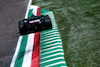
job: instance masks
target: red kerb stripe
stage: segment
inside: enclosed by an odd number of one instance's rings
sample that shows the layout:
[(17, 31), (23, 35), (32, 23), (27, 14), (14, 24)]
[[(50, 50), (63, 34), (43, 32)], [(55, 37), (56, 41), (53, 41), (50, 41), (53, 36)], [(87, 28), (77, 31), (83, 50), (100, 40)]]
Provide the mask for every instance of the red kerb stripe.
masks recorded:
[[(31, 63), (31, 67), (39, 67), (39, 52), (40, 44), (39, 46), (40, 42), (40, 32), (36, 32), (34, 38), (34, 42), (32, 55)], [(41, 7), (37, 8), (37, 16), (40, 16), (40, 8)]]
[(37, 16), (40, 16), (40, 8), (41, 7), (37, 8)]

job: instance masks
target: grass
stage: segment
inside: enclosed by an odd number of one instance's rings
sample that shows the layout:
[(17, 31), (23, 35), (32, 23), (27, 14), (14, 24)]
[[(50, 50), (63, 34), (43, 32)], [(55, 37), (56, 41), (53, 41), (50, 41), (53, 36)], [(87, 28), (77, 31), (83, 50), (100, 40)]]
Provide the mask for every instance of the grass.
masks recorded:
[(63, 47), (65, 55), (65, 59), (68, 66), (69, 67), (100, 67), (100, 1), (98, 0), (34, 0), (33, 3), (34, 4), (40, 6), (42, 8), (53, 11), (55, 16), (55, 17), (59, 30), (63, 43)]

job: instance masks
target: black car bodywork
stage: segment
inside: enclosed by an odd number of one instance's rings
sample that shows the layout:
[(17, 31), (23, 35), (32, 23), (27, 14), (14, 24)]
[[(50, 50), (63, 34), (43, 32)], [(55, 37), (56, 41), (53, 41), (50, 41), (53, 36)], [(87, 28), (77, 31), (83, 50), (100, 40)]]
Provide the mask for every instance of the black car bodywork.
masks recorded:
[(25, 19), (21, 21), (19, 21), (19, 26), (20, 34), (23, 35), (31, 33), (35, 33), (36, 32), (45, 30), (52, 29), (52, 25), (50, 17), (47, 15), (43, 16), (45, 15), (37, 16), (32, 15), (32, 16), (27, 19)]

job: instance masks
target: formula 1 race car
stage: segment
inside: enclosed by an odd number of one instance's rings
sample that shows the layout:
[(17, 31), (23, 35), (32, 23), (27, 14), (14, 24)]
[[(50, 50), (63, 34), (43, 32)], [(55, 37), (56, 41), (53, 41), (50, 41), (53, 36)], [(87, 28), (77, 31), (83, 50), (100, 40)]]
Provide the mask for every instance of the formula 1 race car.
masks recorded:
[(52, 29), (52, 25), (50, 17), (47, 15), (43, 16), (45, 15), (37, 16), (33, 15), (27, 19), (25, 19), (21, 21), (19, 21), (19, 30), (21, 35), (25, 35), (30, 33), (34, 33), (40, 31), (51, 29)]

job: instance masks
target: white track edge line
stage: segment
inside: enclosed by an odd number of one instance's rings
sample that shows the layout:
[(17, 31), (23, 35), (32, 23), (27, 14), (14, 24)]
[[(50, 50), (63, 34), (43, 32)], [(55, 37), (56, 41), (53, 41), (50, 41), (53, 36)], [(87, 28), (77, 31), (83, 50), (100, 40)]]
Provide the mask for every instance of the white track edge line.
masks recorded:
[(21, 45), (22, 37), (21, 35), (18, 40), (17, 44), (14, 55), (10, 65), (10, 67), (14, 67), (16, 59), (17, 59), (17, 56)]
[(29, 0), (29, 5), (28, 3), (27, 10), (25, 16), (26, 19), (28, 16), (28, 14), (32, 1), (33, 0)]
[[(15, 62), (17, 58), (18, 52), (20, 48), (21, 41), (23, 36), (19, 36), (18, 42), (17, 43), (17, 47), (16, 47), (14, 55), (10, 65), (10, 67), (14, 67)], [(29, 0), (28, 7), (27, 5), (27, 10), (25, 14), (25, 18), (27, 18), (30, 6), (32, 2), (32, 0)]]

